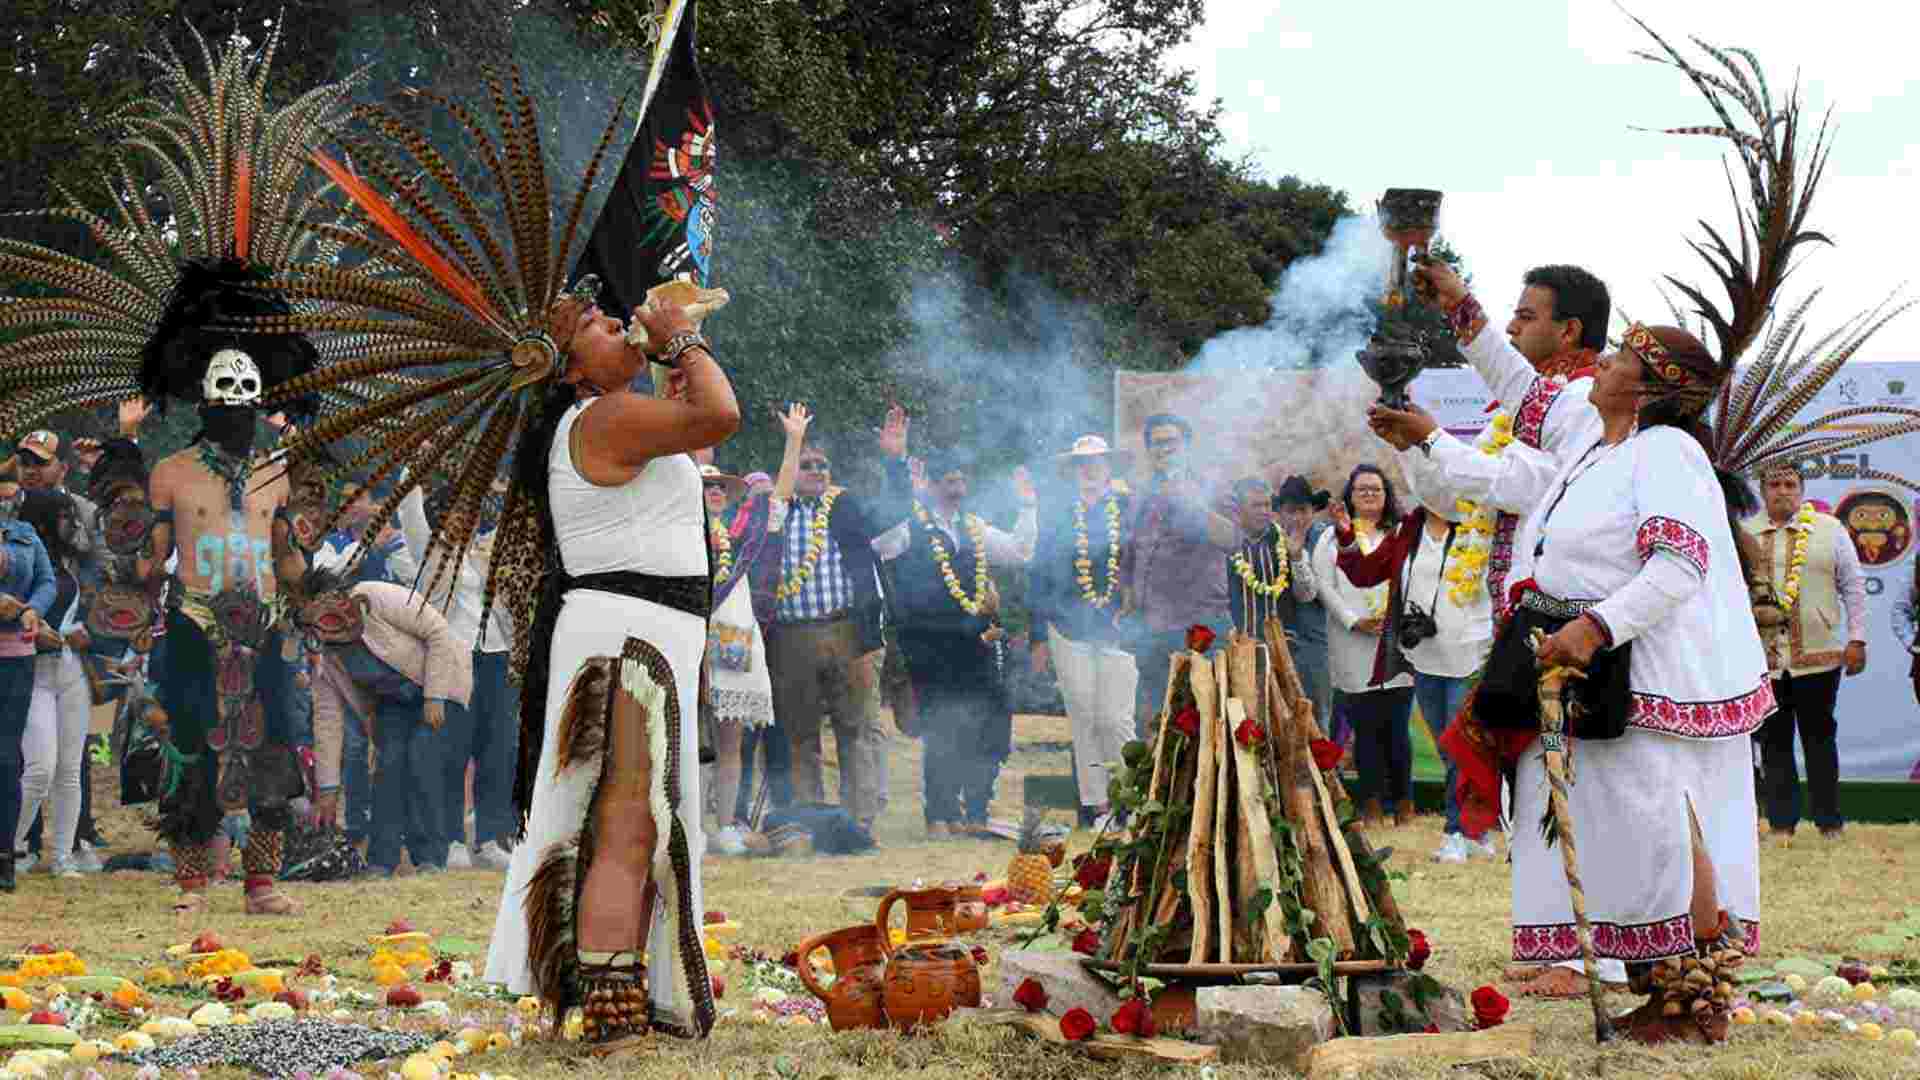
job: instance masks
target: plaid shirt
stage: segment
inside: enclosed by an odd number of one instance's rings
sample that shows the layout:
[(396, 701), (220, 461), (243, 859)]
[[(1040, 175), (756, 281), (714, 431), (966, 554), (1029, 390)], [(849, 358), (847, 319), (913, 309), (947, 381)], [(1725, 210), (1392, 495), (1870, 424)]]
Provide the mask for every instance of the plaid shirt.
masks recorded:
[[(797, 592), (777, 604), (776, 621), (789, 622), (821, 619), (845, 613), (854, 605), (853, 592), (837, 541), (829, 534), (813, 573)], [(805, 561), (808, 541), (822, 500), (796, 497), (790, 502), (783, 528), (786, 535), (786, 544), (781, 567), (782, 580), (788, 577)]]

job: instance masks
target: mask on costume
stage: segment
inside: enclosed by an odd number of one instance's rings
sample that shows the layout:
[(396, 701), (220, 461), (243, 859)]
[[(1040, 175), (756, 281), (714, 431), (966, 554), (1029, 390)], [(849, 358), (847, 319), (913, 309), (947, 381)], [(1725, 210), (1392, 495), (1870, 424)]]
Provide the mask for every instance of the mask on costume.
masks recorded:
[(320, 594), (301, 604), (298, 610), (297, 620), (308, 640), (310, 651), (318, 651), (326, 645), (348, 645), (360, 640), (363, 632), (363, 609), (358, 598), (348, 591), (342, 590)]
[(202, 397), (205, 405), (256, 406), (261, 396), (262, 382), (260, 371), (251, 357), (244, 352), (234, 349), (223, 349), (214, 353), (203, 376)]

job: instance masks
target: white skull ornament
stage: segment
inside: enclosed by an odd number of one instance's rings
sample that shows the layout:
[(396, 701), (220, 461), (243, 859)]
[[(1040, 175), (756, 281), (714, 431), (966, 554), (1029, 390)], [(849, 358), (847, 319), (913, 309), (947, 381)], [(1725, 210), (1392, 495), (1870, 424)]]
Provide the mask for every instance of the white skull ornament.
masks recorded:
[(248, 354), (236, 349), (223, 349), (213, 353), (203, 379), (203, 402), (208, 405), (250, 406), (258, 404), (262, 389), (262, 379), (258, 367)]

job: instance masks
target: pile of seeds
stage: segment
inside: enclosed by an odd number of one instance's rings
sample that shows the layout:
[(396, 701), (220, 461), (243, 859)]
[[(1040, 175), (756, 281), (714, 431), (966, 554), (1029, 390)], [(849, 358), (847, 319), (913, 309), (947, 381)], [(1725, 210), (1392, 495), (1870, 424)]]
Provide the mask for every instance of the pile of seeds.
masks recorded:
[(123, 1057), (137, 1065), (153, 1065), (165, 1069), (205, 1068), (222, 1066), (246, 1068), (266, 1076), (283, 1077), (305, 1072), (318, 1076), (337, 1066), (348, 1066), (361, 1061), (401, 1058), (428, 1048), (435, 1040), (431, 1036), (413, 1032), (383, 1031), (360, 1025), (312, 1017), (208, 1028), (174, 1042)]

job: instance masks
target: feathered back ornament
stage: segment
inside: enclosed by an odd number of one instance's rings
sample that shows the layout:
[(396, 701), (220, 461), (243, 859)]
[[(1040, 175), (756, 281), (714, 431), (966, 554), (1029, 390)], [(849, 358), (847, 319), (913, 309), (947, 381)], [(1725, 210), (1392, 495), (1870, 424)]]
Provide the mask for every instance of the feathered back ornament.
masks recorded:
[[(66, 192), (61, 206), (20, 215), (71, 222), (84, 227), (106, 259), (103, 266), (42, 245), (0, 238), (0, 278), (33, 290), (0, 309), (0, 329), (18, 334), (0, 349), (0, 430), (22, 430), (59, 411), (124, 399), (146, 390), (161, 402), (167, 395), (198, 399), (198, 379), (211, 353), (193, 319), (256, 313), (271, 305), (256, 273), (237, 269), (329, 254), (328, 246), (299, 223), (317, 195), (305, 153), (321, 132), (340, 121), (355, 78), (317, 88), (275, 111), (266, 106), (266, 85), (279, 38), (278, 26), (259, 49), (235, 39), (216, 52), (193, 30), (205, 73), (202, 80), (172, 51), (147, 57), (159, 70), (152, 91), (112, 119), (119, 138), (105, 181), (108, 210), (99, 215)], [(249, 350), (261, 352), (263, 375), (312, 365), (318, 355), (308, 343), (266, 342), (256, 332)], [(150, 190), (164, 197), (162, 213), (149, 206)]]
[[(1781, 285), (1795, 267), (1794, 253), (1803, 244), (1832, 242), (1805, 222), (1831, 148), (1826, 117), (1808, 141), (1797, 85), (1777, 104), (1756, 55), (1742, 48), (1721, 49), (1693, 37), (1718, 70), (1697, 67), (1643, 21), (1634, 19), (1662, 49), (1636, 56), (1679, 69), (1704, 96), (1720, 124), (1664, 129), (1669, 134), (1713, 136), (1730, 142), (1746, 179), (1746, 197), (1729, 171), (1736, 212), (1738, 250), (1703, 220), (1708, 242), (1691, 244), (1718, 278), (1728, 298), (1724, 311), (1693, 285), (1671, 276), (1666, 279), (1692, 303), (1719, 343), (1717, 385), (1710, 384), (1713, 414), (1708, 450), (1718, 469), (1735, 475), (1756, 476), (1772, 465), (1846, 450), (1920, 430), (1920, 410), (1884, 405), (1848, 407), (1803, 422), (1798, 415), (1877, 331), (1914, 304), (1891, 297), (1809, 342), (1804, 321), (1819, 289), (1776, 319), (1774, 307)], [(1748, 371), (1738, 380), (1731, 378), (1738, 360), (1764, 335), (1764, 344)], [(1822, 434), (1829, 424), (1848, 420), (1848, 431)], [(1684, 326), (1688, 319), (1675, 307), (1675, 318)]]
[[(517, 437), (558, 404), (551, 391), (563, 357), (548, 324), (558, 302), (578, 298), (566, 284), (590, 191), (626, 114), (626, 95), (616, 102), (577, 188), (557, 214), (535, 106), (517, 67), (481, 71), (488, 92), (484, 112), (436, 92), (413, 95), (466, 137), (466, 152), (484, 174), (474, 191), (420, 129), (383, 104), (355, 108), (356, 127), (344, 137), (345, 160), (318, 149), (312, 159), (347, 198), (342, 223), (313, 222), (309, 230), (361, 258), (357, 265), (311, 262), (279, 268), (271, 287), (317, 307), (253, 321), (267, 332), (339, 335), (350, 344), (335, 361), (265, 393), (269, 408), (315, 392), (340, 405), (282, 444), (297, 458), (352, 435), (366, 437), (368, 447), (341, 466), (373, 485), (406, 474), (369, 520), (362, 543), (385, 527), (413, 486), (448, 480), (450, 494), (421, 565), (433, 568), (424, 595), (438, 595), (443, 573), (461, 564), (473, 542), (492, 481)], [(484, 605), (502, 595), (516, 624), (515, 664), (522, 669), (531, 640), (525, 625), (552, 552), (542, 537), (545, 485), (516, 485), (509, 493), (496, 537)]]

